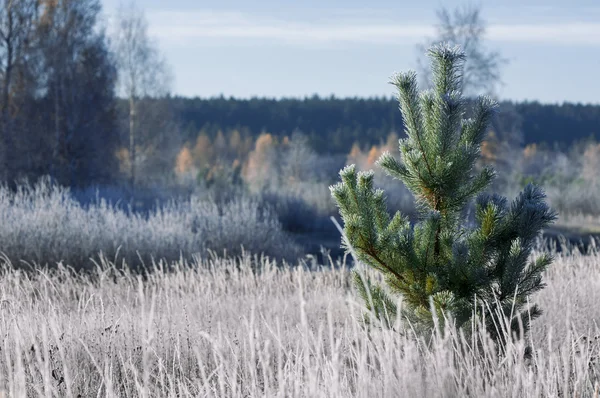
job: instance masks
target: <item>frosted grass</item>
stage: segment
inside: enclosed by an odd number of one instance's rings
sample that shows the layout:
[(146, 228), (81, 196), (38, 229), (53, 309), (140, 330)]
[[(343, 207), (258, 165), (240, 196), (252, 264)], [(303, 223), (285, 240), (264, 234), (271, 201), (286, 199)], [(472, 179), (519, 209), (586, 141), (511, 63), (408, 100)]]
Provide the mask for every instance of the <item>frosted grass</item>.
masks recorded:
[[(122, 272), (106, 261), (86, 275), (75, 275), (64, 268), (27, 273), (7, 266), (0, 278), (0, 389), (6, 396), (57, 397), (93, 396), (124, 397), (393, 397), (398, 396), (427, 397), (598, 397), (598, 327), (594, 321), (600, 318), (600, 253), (595, 250), (587, 256), (576, 252), (557, 254), (557, 260), (546, 275), (547, 287), (534, 298), (546, 312), (533, 323), (530, 339), (508, 346), (507, 355), (501, 359), (483, 336), (479, 338), (484, 351), (473, 351), (474, 343), (452, 329), (435, 332), (430, 343), (410, 335), (374, 329), (370, 333), (360, 326), (360, 301), (354, 291), (348, 269), (282, 267), (265, 257), (245, 255), (238, 258), (198, 257), (193, 263), (173, 262), (171, 272), (160, 271), (168, 266), (164, 262), (155, 264), (156, 270), (144, 278), (126, 271)], [(533, 347), (531, 359), (523, 356), (526, 343)]]

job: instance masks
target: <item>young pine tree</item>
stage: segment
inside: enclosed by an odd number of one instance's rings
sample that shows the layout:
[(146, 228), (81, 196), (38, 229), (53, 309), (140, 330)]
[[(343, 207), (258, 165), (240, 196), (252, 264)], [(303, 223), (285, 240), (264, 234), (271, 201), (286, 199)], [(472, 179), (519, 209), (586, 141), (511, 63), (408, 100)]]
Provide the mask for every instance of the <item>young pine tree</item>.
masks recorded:
[[(546, 205), (544, 192), (530, 184), (510, 205), (503, 196), (482, 194), (493, 178), (495, 173), (490, 167), (476, 172), (475, 165), (480, 153), (480, 148), (496, 105), (490, 98), (482, 97), (476, 99), (471, 119), (463, 119), (466, 105), (460, 90), (465, 55), (457, 48), (439, 44), (428, 51), (432, 66), (433, 89), (419, 94), (416, 74), (412, 72), (396, 74), (391, 83), (396, 86), (407, 138), (400, 140), (400, 161), (385, 152), (377, 162), (389, 175), (402, 181), (414, 195), (420, 211), (420, 219), (413, 227), (403, 214), (389, 215), (383, 190), (373, 188), (373, 172), (357, 172), (354, 165), (344, 168), (340, 173), (342, 181), (330, 188), (344, 222), (344, 246), (362, 262), (381, 272), (387, 288), (364, 278), (355, 272), (355, 284), (371, 312), (390, 326), (401, 315), (422, 331), (431, 330), (434, 316), (443, 321), (443, 314), (452, 318), (459, 327), (468, 324), (474, 315), (484, 323), (492, 338), (497, 341), (529, 328), (529, 322), (540, 314), (538, 306), (528, 306), (528, 297), (543, 287), (541, 274), (552, 261), (551, 256), (544, 254), (531, 262), (530, 255), (539, 232), (556, 219), (556, 213)], [(475, 197), (475, 226), (466, 225), (461, 215)], [(397, 294), (403, 298), (402, 312), (398, 314)]]

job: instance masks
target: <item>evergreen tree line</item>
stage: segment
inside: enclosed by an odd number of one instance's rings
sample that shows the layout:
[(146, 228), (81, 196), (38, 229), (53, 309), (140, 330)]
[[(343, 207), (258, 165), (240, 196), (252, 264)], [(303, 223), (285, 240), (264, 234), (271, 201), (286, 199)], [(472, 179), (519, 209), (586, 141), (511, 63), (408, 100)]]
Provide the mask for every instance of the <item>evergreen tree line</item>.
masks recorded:
[[(381, 97), (371, 98), (325, 98), (315, 96), (302, 99), (267, 99), (263, 98), (241, 99), (220, 97), (207, 99), (174, 97), (168, 100), (176, 117), (182, 126), (184, 138), (190, 140), (200, 129), (211, 132), (214, 136), (219, 130), (242, 129), (256, 136), (265, 131), (285, 136), (298, 130), (309, 136), (312, 147), (322, 153), (348, 153), (355, 142), (368, 146), (384, 143), (390, 131), (403, 132), (403, 125), (397, 102), (392, 98)], [(600, 106), (577, 104), (541, 104), (537, 102), (516, 102), (504, 101), (499, 104), (499, 111), (491, 125), (492, 130), (498, 131), (502, 139), (521, 145), (546, 143), (551, 146), (567, 147), (577, 141), (600, 136)]]

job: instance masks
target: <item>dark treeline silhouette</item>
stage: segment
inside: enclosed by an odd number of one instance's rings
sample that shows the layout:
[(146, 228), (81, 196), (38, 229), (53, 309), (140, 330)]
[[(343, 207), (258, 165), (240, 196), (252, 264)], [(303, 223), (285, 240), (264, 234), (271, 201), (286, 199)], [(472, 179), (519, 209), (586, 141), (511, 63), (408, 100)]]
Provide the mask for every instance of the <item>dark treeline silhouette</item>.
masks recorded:
[(50, 175), (60, 184), (78, 186), (109, 181), (117, 170), (118, 164), (114, 155), (118, 137), (115, 89), (117, 73), (109, 48), (107, 38), (98, 22), (101, 9), (99, 0), (19, 0), (4, 3), (0, 11), (0, 126), (1, 131), (0, 154), (3, 181), (13, 182), (21, 178), (34, 179), (43, 175)]
[[(319, 153), (347, 153), (355, 141), (367, 146), (383, 142), (391, 131), (401, 132), (403, 128), (397, 100), (393, 98), (322, 98), (315, 96), (302, 99), (267, 99), (263, 98), (241, 99), (219, 97), (207, 99), (174, 97), (168, 100), (183, 129), (184, 139), (193, 140), (198, 131), (203, 130), (211, 134), (232, 129), (247, 130), (253, 137), (265, 131), (282, 136), (288, 135), (298, 130), (309, 136), (311, 144)], [(518, 144), (545, 143), (552, 145), (569, 146), (575, 142), (593, 137), (600, 138), (600, 105), (565, 104), (559, 105), (524, 102), (516, 103), (504, 101), (492, 128), (502, 135), (512, 134), (511, 140), (518, 140)]]

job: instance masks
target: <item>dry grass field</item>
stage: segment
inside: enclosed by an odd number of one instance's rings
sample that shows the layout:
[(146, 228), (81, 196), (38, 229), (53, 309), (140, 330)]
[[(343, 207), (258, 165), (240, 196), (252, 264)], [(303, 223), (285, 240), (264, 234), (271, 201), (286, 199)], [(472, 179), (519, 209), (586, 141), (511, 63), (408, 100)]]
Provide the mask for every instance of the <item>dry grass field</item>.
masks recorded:
[[(448, 397), (598, 397), (600, 378), (600, 328), (596, 322), (600, 317), (600, 251), (593, 248), (586, 255), (574, 250), (557, 253), (555, 262), (546, 276), (547, 288), (533, 298), (546, 313), (534, 323), (528, 340), (510, 345), (506, 356), (500, 358), (481, 334), (475, 333), (483, 343), (483, 352), (471, 349), (476, 344), (451, 328), (436, 331), (429, 341), (392, 331), (368, 330), (360, 323), (362, 306), (350, 282), (348, 270), (304, 264), (280, 267), (268, 259), (244, 254), (236, 258), (204, 257), (191, 262), (158, 263), (146, 277), (118, 270), (107, 260), (99, 262), (95, 271), (85, 276), (64, 268), (26, 273), (5, 262), (0, 280), (0, 391), (8, 397)], [(523, 356), (526, 343), (534, 347), (531, 359)]]

